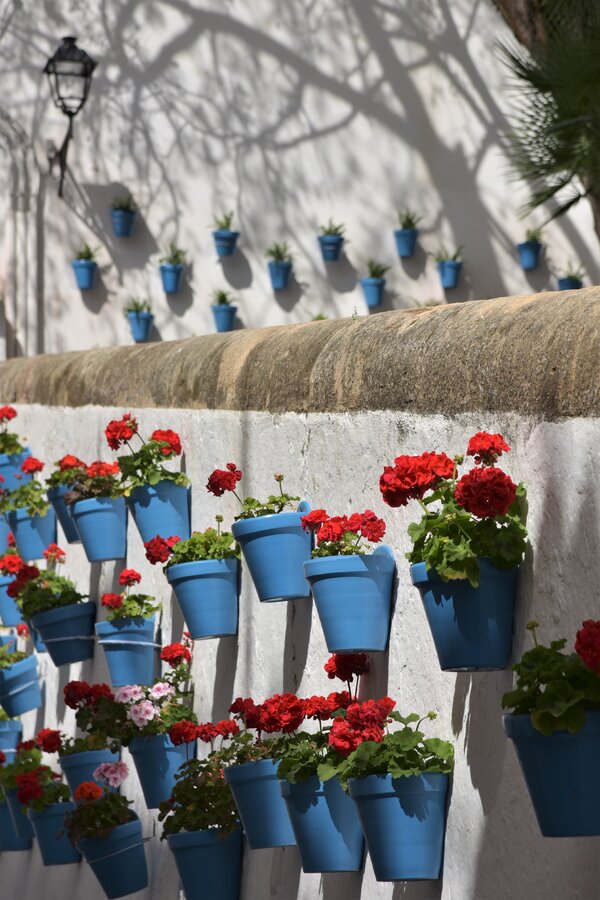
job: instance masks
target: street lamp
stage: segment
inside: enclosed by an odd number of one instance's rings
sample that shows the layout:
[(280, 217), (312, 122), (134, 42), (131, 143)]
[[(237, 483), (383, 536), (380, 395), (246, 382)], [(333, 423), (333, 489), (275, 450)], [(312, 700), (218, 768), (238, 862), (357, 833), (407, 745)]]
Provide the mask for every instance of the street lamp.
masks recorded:
[(73, 133), (73, 119), (85, 103), (88, 95), (93, 71), (97, 63), (84, 51), (77, 46), (75, 37), (69, 36), (63, 38), (62, 43), (56, 52), (47, 62), (43, 71), (48, 77), (54, 104), (68, 117), (69, 123), (68, 130), (58, 156), (60, 167), (59, 197), (63, 197), (63, 185), (66, 168), (67, 149)]

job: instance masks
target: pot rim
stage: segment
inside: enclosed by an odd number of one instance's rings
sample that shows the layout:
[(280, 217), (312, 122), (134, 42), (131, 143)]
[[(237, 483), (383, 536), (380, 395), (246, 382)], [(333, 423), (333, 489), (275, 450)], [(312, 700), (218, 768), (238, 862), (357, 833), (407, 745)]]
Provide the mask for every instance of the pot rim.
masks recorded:
[[(226, 570), (231, 574), (235, 573), (239, 567), (239, 558), (227, 558), (216, 560), (199, 560), (184, 562), (167, 567), (166, 574), (167, 580), (171, 583), (187, 576), (197, 574), (201, 576), (204, 574), (208, 575)], [(202, 565), (202, 572), (197, 572), (191, 569)]]
[(231, 838), (241, 837), (242, 831), (241, 826), (227, 834), (223, 839), (219, 837), (221, 830), (217, 828), (203, 829), (189, 832), (183, 831), (167, 835), (167, 840), (168, 846), (172, 849), (181, 849), (198, 845), (210, 845), (219, 842), (225, 843)]

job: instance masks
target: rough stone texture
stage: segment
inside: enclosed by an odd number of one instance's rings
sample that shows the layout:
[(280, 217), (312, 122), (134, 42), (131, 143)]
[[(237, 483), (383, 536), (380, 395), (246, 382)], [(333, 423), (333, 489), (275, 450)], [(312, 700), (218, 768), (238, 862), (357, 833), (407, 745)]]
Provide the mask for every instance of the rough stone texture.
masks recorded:
[(130, 348), (119, 347), (9, 361), (0, 365), (0, 396), (3, 402), (74, 406), (88, 404), (145, 407), (167, 407), (284, 412), (336, 412), (383, 409), (455, 414), (472, 410), (517, 411), (544, 419), (594, 415), (600, 412), (600, 287), (585, 290), (514, 297), (282, 327), (274, 327)]

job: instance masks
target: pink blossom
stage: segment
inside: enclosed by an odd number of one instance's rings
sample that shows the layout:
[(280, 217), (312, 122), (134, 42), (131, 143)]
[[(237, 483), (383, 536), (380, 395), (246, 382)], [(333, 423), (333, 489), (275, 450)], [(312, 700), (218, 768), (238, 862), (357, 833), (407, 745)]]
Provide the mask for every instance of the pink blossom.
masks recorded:
[(126, 685), (119, 688), (115, 693), (115, 700), (120, 703), (125, 703), (139, 700), (143, 695), (143, 691), (141, 687), (137, 685)]
[(153, 700), (158, 700), (163, 698), (172, 696), (175, 692), (173, 686), (165, 682), (157, 682), (149, 691), (149, 697)]
[(157, 716), (158, 712), (157, 708), (148, 700), (143, 700), (129, 708), (127, 715), (134, 723), (139, 728), (143, 728), (146, 724)]
[(104, 763), (99, 765), (93, 773), (93, 778), (97, 781), (105, 781), (110, 787), (117, 788), (123, 783), (128, 774), (128, 766), (123, 762), (117, 762), (115, 763)]

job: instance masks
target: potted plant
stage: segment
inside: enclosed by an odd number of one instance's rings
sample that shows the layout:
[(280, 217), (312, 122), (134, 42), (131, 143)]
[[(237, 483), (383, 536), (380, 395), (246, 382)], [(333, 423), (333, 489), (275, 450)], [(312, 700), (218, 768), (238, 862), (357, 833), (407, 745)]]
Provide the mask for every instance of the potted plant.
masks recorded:
[(16, 627), (23, 623), (22, 615), (15, 601), (17, 594), (20, 589), (20, 584), (15, 584), (19, 571), (28, 566), (14, 547), (9, 547), (0, 559), (0, 572), (2, 576), (0, 580), (0, 619), (4, 627)]
[[(188, 477), (182, 472), (173, 472), (164, 465), (182, 453), (182, 445), (178, 434), (170, 429), (155, 429), (146, 442), (140, 435), (136, 418), (127, 412), (120, 420), (113, 420), (106, 426), (105, 435), (109, 446), (115, 451), (125, 446), (130, 452), (120, 456), (117, 461), (121, 477), (121, 491), (144, 543), (156, 535), (176, 535), (183, 540), (190, 537), (190, 514), (191, 496)], [(129, 443), (136, 435), (141, 446), (135, 451)]]
[(214, 226), (213, 235), (217, 256), (221, 258), (231, 256), (235, 253), (237, 241), (239, 237), (239, 232), (231, 229), (234, 216), (233, 211), (215, 217), (213, 224)]
[(344, 236), (345, 226), (342, 224), (337, 224), (330, 218), (328, 224), (320, 226), (321, 233), (317, 236), (321, 250), (322, 257), (324, 262), (330, 262), (337, 261), (340, 256), (344, 242)]
[(76, 253), (75, 259), (72, 262), (72, 266), (75, 276), (77, 286), (80, 291), (88, 291), (94, 288), (97, 273), (96, 250), (92, 249), (88, 243), (84, 243)]
[(11, 650), (6, 646), (1, 646), (0, 651), (0, 705), (9, 717), (13, 718), (31, 710), (42, 706), (42, 697), (38, 677), (38, 666), (37, 657), (18, 650)]
[(583, 266), (568, 262), (562, 274), (558, 276), (558, 290), (568, 290), (581, 289), (583, 286), (583, 279), (585, 272)]
[(540, 255), (544, 245), (541, 240), (542, 232), (542, 228), (533, 228), (526, 231), (525, 241), (517, 244), (520, 264), (524, 271), (528, 271), (535, 270), (539, 263)]
[(411, 258), (414, 254), (419, 233), (417, 226), (421, 219), (420, 215), (407, 208), (398, 213), (399, 223), (400, 227), (394, 231), (394, 235), (399, 258)]
[[(31, 476), (21, 470), (22, 463), (31, 455), (30, 451), (22, 442), (20, 438), (16, 433), (8, 431), (8, 423), (18, 415), (17, 411), (11, 406), (1, 406), (0, 411), (0, 479), (1, 490), (9, 491), (13, 490), (25, 482), (30, 480)], [(0, 536), (2, 545), (6, 544), (7, 535), (3, 532)]]
[[(16, 786), (15, 790), (16, 800), (26, 812), (36, 838), (44, 866), (66, 865), (79, 862), (80, 855), (77, 849), (70, 843), (65, 831), (65, 816), (74, 810), (74, 805), (71, 800), (69, 788), (61, 780), (61, 775), (41, 763), (41, 752), (34, 749), (33, 754), (40, 755), (37, 767), (16, 773), (15, 778)], [(18, 762), (12, 765), (18, 768)]]
[[(21, 851), (31, 849), (32, 843), (32, 837), (20, 838), (16, 832), (7, 802), (1, 789), (0, 790), (0, 852), (5, 851)], [(2, 766), (12, 763), (16, 755), (16, 749), (0, 750), (0, 776)], [(0, 725), (1, 721), (2, 710), (0, 710)]]
[(451, 290), (457, 287), (463, 264), (461, 258), (463, 247), (459, 247), (453, 254), (443, 246), (441, 246), (434, 255), (436, 267), (440, 276), (441, 287), (445, 290)]
[[(126, 714), (124, 709), (115, 705), (113, 690), (106, 684), (89, 684), (84, 681), (71, 681), (64, 686), (63, 693), (65, 705), (75, 711), (76, 726), (85, 736), (76, 738), (68, 737), (56, 731), (46, 738), (44, 751), (58, 753), (60, 765), (72, 793), (82, 782), (96, 780), (98, 784), (102, 783), (100, 779), (95, 777), (95, 772), (102, 766), (114, 766), (120, 762), (120, 744), (115, 735), (109, 738), (109, 731), (114, 731), (116, 735), (116, 721), (124, 722)], [(121, 714), (120, 721), (114, 712), (118, 709)], [(51, 740), (54, 746), (50, 749)]]
[(162, 283), (165, 294), (176, 294), (180, 290), (186, 262), (186, 251), (178, 247), (175, 243), (171, 242), (168, 246), (166, 254), (159, 259)]
[[(43, 483), (33, 478), (11, 491), (4, 491), (0, 497), (0, 510), (4, 513), (21, 557), (26, 561), (42, 558), (44, 549), (50, 544), (56, 542), (56, 516), (48, 501)], [(27, 475), (34, 476), (44, 468), (44, 463), (33, 457), (28, 457), (21, 465), (21, 471)]]
[(516, 677), (516, 687), (502, 697), (502, 706), (510, 712), (504, 716), (504, 730), (513, 742), (542, 835), (549, 837), (600, 835), (600, 786), (596, 777), (598, 753), (600, 746), (600, 622), (586, 619), (577, 633), (574, 653), (564, 653), (566, 639), (554, 640), (547, 646), (538, 643), (536, 631), (538, 622), (529, 622), (527, 627), (533, 635), (534, 647), (523, 654), (521, 661), (513, 666)]
[(125, 559), (127, 552), (127, 508), (119, 486), (118, 476), (120, 472), (118, 462), (108, 463), (97, 460), (75, 473), (77, 477), (64, 498), (76, 527), (89, 563)]
[(137, 343), (143, 343), (148, 341), (151, 328), (155, 317), (151, 311), (151, 305), (149, 300), (132, 297), (127, 302), (124, 308), (124, 314), (128, 321), (133, 339)]
[(395, 563), (392, 550), (384, 545), (372, 550), (371, 543), (379, 543), (385, 534), (386, 524), (370, 510), (345, 516), (329, 516), (324, 509), (317, 509), (302, 517), (302, 528), (315, 534), (316, 545), (311, 558), (304, 563), (304, 571), (311, 588), (329, 652), (384, 651), (388, 645)]
[(13, 756), (8, 750), (9, 755), (0, 765), (0, 791), (4, 795), (14, 830), (19, 839), (31, 839), (34, 835), (32, 826), (21, 801), (17, 796), (19, 784), (17, 779), (21, 780), (39, 767), (42, 757), (41, 753), (34, 740), (19, 743)]
[(293, 265), (293, 258), (289, 246), (287, 242), (278, 243), (274, 242), (269, 246), (265, 252), (265, 256), (269, 260), (268, 266), (272, 287), (274, 291), (282, 291), (287, 288)]
[(444, 453), (427, 452), (417, 456), (398, 456), (392, 466), (385, 467), (380, 479), (380, 488), (384, 501), (393, 507), (404, 506), (411, 500), (417, 500), (423, 512), (420, 522), (411, 524), (408, 533), (414, 547), (407, 557), (411, 563), (411, 581), (419, 589), (442, 670), (471, 671), (506, 668), (511, 651), (515, 591), (519, 566), (526, 548), (525, 507), (526, 490), (522, 484), (517, 485), (496, 464), (501, 455), (510, 450), (502, 435), (479, 432), (468, 441), (467, 457), (474, 457), (475, 466), (459, 478), (458, 469), (464, 459), (461, 455), (452, 459)]
[(269, 496), (265, 502), (249, 497), (242, 501), (235, 490), (243, 474), (234, 463), (228, 463), (225, 470), (216, 469), (210, 474), (206, 489), (218, 497), (231, 490), (243, 508), (232, 527), (233, 536), (239, 543), (261, 602), (309, 598), (310, 588), (304, 576), (303, 563), (309, 558), (312, 547), (312, 537), (302, 529), (301, 516), (309, 512), (310, 508), (306, 501), (300, 501), (294, 511), (293, 504), (300, 499), (283, 492), (283, 475), (277, 473), (274, 477), (279, 486), (279, 494)]
[(366, 303), (369, 308), (373, 308), (379, 306), (382, 301), (384, 293), (386, 281), (384, 275), (391, 268), (372, 259), (369, 259), (367, 264), (368, 272), (368, 277), (362, 278), (361, 283)]
[(217, 528), (209, 528), (202, 532), (196, 532), (186, 541), (164, 540), (158, 536), (145, 544), (147, 559), (153, 564), (166, 563), (163, 569), (179, 603), (192, 640), (211, 638), (238, 634), (238, 595), (240, 550), (231, 533), (221, 531), (222, 516), (216, 516)]
[(227, 332), (232, 330), (235, 317), (238, 307), (232, 304), (231, 294), (227, 290), (217, 289), (212, 294), (214, 301), (211, 306), (217, 332)]
[(126, 238), (131, 236), (133, 230), (137, 208), (134, 200), (130, 193), (122, 196), (116, 197), (111, 204), (111, 219), (114, 236), (120, 238)]
[(85, 476), (86, 465), (82, 460), (71, 454), (67, 454), (55, 463), (56, 468), (46, 480), (47, 496), (55, 512), (68, 543), (81, 543), (80, 537), (65, 500), (65, 496), (72, 488), (77, 479)]

